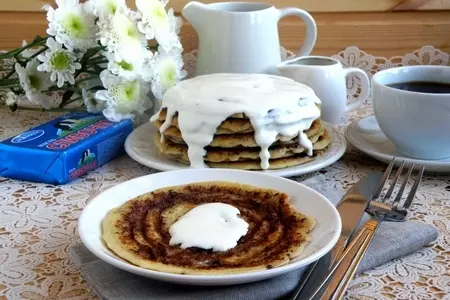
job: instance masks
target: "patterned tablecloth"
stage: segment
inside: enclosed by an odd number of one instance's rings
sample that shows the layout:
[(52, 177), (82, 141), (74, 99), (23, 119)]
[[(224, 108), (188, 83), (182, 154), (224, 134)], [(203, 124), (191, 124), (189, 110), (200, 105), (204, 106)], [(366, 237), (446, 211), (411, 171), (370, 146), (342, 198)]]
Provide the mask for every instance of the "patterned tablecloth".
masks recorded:
[[(78, 270), (70, 260), (67, 254), (68, 248), (80, 242), (77, 231), (77, 220), (81, 211), (91, 199), (106, 189), (124, 181), (140, 176), (156, 172), (133, 161), (128, 156), (123, 156), (94, 171), (72, 183), (60, 186), (32, 183), (0, 178), (0, 299), (96, 299), (94, 292), (86, 285)], [(397, 259), (358, 276), (351, 283), (346, 299), (445, 299), (450, 300), (450, 175), (427, 174), (419, 189), (416, 202), (412, 208), (413, 218), (432, 224), (438, 228), (440, 236), (432, 245), (411, 255)], [(405, 64), (449, 64), (449, 55), (430, 47), (426, 47), (404, 56), (390, 59), (378, 58), (365, 53), (353, 46), (336, 56), (347, 66), (359, 67), (371, 74), (380, 69)], [(320, 171), (292, 179), (299, 180), (322, 173), (329, 179), (329, 184), (347, 189), (368, 172), (382, 169), (386, 166), (349, 146), (345, 155), (336, 163)], [(6, 110), (0, 110), (0, 140), (18, 133), (28, 128), (54, 118), (56, 114), (33, 112), (12, 113)], [(347, 116), (339, 129), (344, 130), (349, 123), (373, 112), (370, 104), (365, 103), (361, 109)], [(356, 92), (358, 83), (350, 78), (347, 88)], [(188, 60), (186, 66), (191, 67), (192, 61)]]

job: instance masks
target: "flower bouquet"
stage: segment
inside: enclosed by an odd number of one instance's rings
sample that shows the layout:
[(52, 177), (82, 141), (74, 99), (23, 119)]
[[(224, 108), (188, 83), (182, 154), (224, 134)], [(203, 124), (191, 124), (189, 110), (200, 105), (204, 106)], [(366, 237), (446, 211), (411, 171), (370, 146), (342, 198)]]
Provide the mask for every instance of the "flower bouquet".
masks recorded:
[(22, 47), (0, 54), (0, 102), (13, 110), (24, 109), (59, 111), (74, 111), (85, 110), (96, 113), (102, 112), (107, 119), (117, 122), (123, 119), (137, 119), (152, 107), (154, 101), (161, 98), (165, 91), (187, 75), (183, 69), (182, 48), (178, 35), (181, 24), (181, 18), (175, 16), (172, 9), (166, 10), (167, 0), (136, 0), (136, 12), (128, 8), (124, 0), (89, 0), (82, 3), (78, 0), (56, 0), (57, 8), (47, 5), (43, 7), (47, 12), (48, 28), (46, 37), (37, 36), (31, 43), (24, 42)]

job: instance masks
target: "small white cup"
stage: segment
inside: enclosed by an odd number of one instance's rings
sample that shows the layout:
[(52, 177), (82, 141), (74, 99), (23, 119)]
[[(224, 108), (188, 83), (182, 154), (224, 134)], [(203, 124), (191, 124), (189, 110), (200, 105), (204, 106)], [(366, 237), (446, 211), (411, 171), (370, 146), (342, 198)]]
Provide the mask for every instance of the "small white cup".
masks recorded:
[[(343, 68), (342, 64), (334, 58), (322, 56), (302, 56), (281, 63), (277, 65), (277, 69), (282, 76), (288, 77), (296, 81), (307, 85), (311, 87), (322, 102), (321, 109), (321, 119), (333, 125), (338, 125), (345, 113), (354, 110), (359, 107), (362, 103), (370, 95), (370, 81), (365, 72), (357, 68)], [(360, 93), (353, 103), (347, 104), (347, 98), (346, 77), (351, 74), (357, 75), (361, 83), (361, 89)]]
[(407, 91), (387, 86), (398, 83), (413, 82), (431, 82), (450, 83), (450, 67), (442, 66), (408, 66), (389, 69), (378, 72), (372, 78), (372, 99), (375, 116), (381, 130), (394, 145), (399, 153), (409, 157), (421, 159), (441, 159), (450, 157), (450, 94), (426, 93)]

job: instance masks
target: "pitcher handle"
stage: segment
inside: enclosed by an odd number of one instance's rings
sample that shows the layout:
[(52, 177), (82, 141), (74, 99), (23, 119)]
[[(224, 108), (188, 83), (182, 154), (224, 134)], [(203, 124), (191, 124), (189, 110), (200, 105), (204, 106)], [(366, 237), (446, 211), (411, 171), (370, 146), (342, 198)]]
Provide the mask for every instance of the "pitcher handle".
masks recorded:
[(349, 112), (354, 110), (360, 106), (365, 99), (369, 96), (370, 90), (370, 83), (368, 75), (365, 72), (358, 68), (344, 68), (344, 73), (346, 77), (351, 74), (355, 74), (359, 79), (361, 83), (361, 90), (359, 94), (353, 103), (347, 104), (346, 108), (346, 112)]
[(293, 7), (289, 7), (285, 8), (279, 9), (280, 14), (279, 19), (280, 19), (286, 16), (296, 16), (302, 19), (306, 26), (306, 34), (305, 39), (303, 45), (298, 52), (296, 56), (306, 56), (310, 54), (315, 45), (317, 37), (317, 29), (316, 24), (312, 16), (307, 12), (301, 9)]

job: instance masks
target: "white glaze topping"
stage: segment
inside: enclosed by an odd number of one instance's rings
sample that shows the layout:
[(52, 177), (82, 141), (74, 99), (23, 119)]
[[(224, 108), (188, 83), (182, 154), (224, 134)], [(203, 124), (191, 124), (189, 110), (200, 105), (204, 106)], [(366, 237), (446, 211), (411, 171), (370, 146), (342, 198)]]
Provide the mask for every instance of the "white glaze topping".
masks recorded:
[[(320, 117), (320, 111), (316, 104), (320, 104), (320, 100), (311, 88), (286, 77), (262, 74), (229, 74), (223, 73), (198, 76), (181, 82), (167, 91), (163, 98), (161, 109), (167, 108), (167, 115), (165, 121), (160, 128), (161, 135), (171, 125), (173, 117), (178, 111), (178, 122), (182, 137), (188, 146), (188, 155), (191, 166), (196, 168), (207, 167), (203, 159), (206, 152), (204, 148), (212, 142), (217, 128), (224, 120), (236, 113), (245, 113), (255, 130), (254, 135), (256, 142), (261, 147), (260, 156), (262, 169), (268, 169), (270, 154), (268, 149), (275, 142), (278, 135), (289, 136), (298, 135), (299, 144), (306, 148), (309, 156), (313, 155), (313, 145), (304, 132), (311, 127), (314, 120)], [(153, 123), (159, 117), (159, 112), (150, 119)]]
[(249, 224), (246, 221), (239, 217), (240, 211), (233, 206), (222, 203), (209, 203), (197, 206), (192, 209), (170, 226), (169, 233), (171, 234), (170, 245), (179, 245), (183, 249), (191, 247), (196, 247), (204, 249), (211, 249), (214, 251), (226, 251), (236, 246), (239, 239), (247, 233)]

